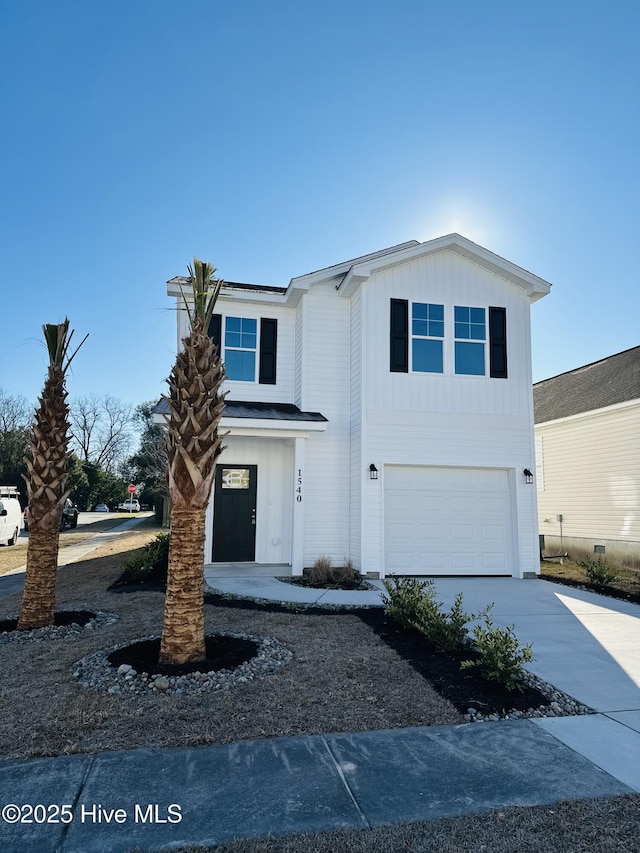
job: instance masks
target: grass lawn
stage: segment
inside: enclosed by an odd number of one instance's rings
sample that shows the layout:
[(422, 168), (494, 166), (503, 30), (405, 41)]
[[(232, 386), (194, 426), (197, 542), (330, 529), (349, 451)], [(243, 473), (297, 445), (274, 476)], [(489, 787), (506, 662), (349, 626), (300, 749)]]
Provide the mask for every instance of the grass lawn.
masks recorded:
[[(57, 608), (104, 610), (118, 615), (116, 624), (52, 641), (24, 642), (10, 634), (0, 639), (2, 678), (0, 685), (0, 757), (24, 758), (136, 748), (177, 747), (264, 737), (413, 726), (463, 723), (461, 711), (439, 694), (414, 666), (356, 611), (300, 611), (287, 607), (248, 606), (213, 596), (205, 607), (207, 632), (231, 631), (276, 638), (295, 653), (291, 662), (276, 675), (221, 691), (192, 695), (115, 696), (83, 690), (71, 675), (74, 663), (89, 653), (161, 632), (164, 596), (160, 591), (109, 592), (108, 587), (120, 576), (124, 557), (153, 538), (157, 529), (151, 519), (58, 573)], [(532, 808), (519, 808), (426, 823), (276, 839), (234, 842), (215, 849), (229, 853), (341, 851), (436, 851), (440, 853), (528, 851), (638, 851), (637, 828), (639, 796), (632, 796)], [(20, 596), (0, 600), (0, 620), (17, 616)]]

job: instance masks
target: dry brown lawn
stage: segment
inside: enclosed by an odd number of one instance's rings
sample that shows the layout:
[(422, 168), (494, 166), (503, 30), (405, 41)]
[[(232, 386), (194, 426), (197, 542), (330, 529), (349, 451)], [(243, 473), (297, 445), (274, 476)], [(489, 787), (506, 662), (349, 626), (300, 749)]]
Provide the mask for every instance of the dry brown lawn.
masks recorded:
[[(587, 582), (584, 568), (574, 560), (567, 558), (561, 562), (557, 560), (552, 561), (546, 560), (541, 563), (541, 573), (552, 578), (566, 579), (582, 584)], [(613, 589), (617, 589), (625, 593), (640, 594), (640, 571), (629, 567), (622, 566), (617, 568), (618, 578), (610, 584)]]
[(638, 835), (638, 816), (640, 812), (640, 794), (581, 801), (569, 801), (548, 806), (506, 808), (488, 813), (409, 824), (291, 836), (284, 838), (254, 839), (233, 841), (214, 847), (184, 847), (175, 853), (205, 853), (210, 850), (219, 853), (401, 853), (502, 853), (637, 853), (640, 849), (640, 839)]
[[(59, 549), (62, 550), (70, 545), (81, 543), (97, 533), (109, 531), (127, 519), (125, 514), (111, 516), (81, 529), (68, 529), (60, 533)], [(0, 546), (0, 576), (26, 564), (28, 537), (20, 537), (14, 546)]]
[[(463, 722), (460, 713), (356, 615), (348, 612), (273, 612), (266, 608), (249, 610), (206, 604), (206, 625), (208, 633), (231, 631), (276, 638), (293, 652), (293, 660), (277, 675), (222, 691), (194, 696), (153, 695), (145, 697), (116, 696), (85, 691), (72, 677), (73, 664), (88, 653), (161, 632), (164, 596), (161, 592), (110, 593), (107, 588), (120, 574), (125, 553), (154, 537), (150, 527), (125, 534), (82, 561), (59, 570), (56, 608), (102, 610), (118, 614), (116, 624), (66, 639), (0, 644), (0, 664), (3, 674), (0, 690), (0, 755), (15, 758), (143, 747), (176, 747), (260, 737)], [(0, 619), (17, 616), (19, 596), (0, 601)]]

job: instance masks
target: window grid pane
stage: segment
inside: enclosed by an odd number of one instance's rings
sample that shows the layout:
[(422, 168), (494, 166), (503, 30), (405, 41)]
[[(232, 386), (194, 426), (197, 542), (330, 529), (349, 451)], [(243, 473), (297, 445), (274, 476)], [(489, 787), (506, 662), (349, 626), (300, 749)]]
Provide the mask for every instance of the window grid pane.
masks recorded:
[(257, 340), (257, 319), (226, 317), (225, 322), (225, 365), (227, 376), (230, 380), (255, 382), (255, 375)]

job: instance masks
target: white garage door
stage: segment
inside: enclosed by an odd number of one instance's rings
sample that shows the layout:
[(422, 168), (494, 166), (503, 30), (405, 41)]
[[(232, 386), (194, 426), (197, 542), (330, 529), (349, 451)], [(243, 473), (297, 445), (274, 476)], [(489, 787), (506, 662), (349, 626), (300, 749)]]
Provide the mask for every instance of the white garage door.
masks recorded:
[(512, 545), (508, 475), (507, 470), (409, 466), (384, 466), (385, 574), (446, 575), (512, 575)]

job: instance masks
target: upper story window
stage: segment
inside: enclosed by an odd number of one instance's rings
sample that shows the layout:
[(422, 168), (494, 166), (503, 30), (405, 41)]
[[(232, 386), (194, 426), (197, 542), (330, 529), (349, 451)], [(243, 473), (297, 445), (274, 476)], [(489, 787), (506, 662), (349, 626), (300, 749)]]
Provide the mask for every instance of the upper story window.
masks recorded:
[(507, 378), (507, 334), (506, 307), (490, 307), (454, 306), (452, 318), (450, 311), (441, 304), (411, 302), (403, 299), (390, 299), (390, 371), (400, 373), (418, 372), (451, 375), (488, 376), (492, 378)]
[(461, 306), (454, 306), (455, 374), (485, 376), (485, 369), (486, 313), (484, 308)]
[(412, 303), (412, 370), (418, 372), (443, 373), (444, 309), (444, 305), (425, 303)]
[(256, 369), (257, 335), (257, 323), (256, 319), (233, 317), (227, 316), (225, 320), (224, 359), (227, 377), (232, 380), (255, 382)]
[(277, 380), (277, 337), (278, 321), (274, 318), (247, 318), (214, 314), (211, 319), (208, 334), (221, 349), (228, 380), (255, 382), (262, 384), (275, 385)]

